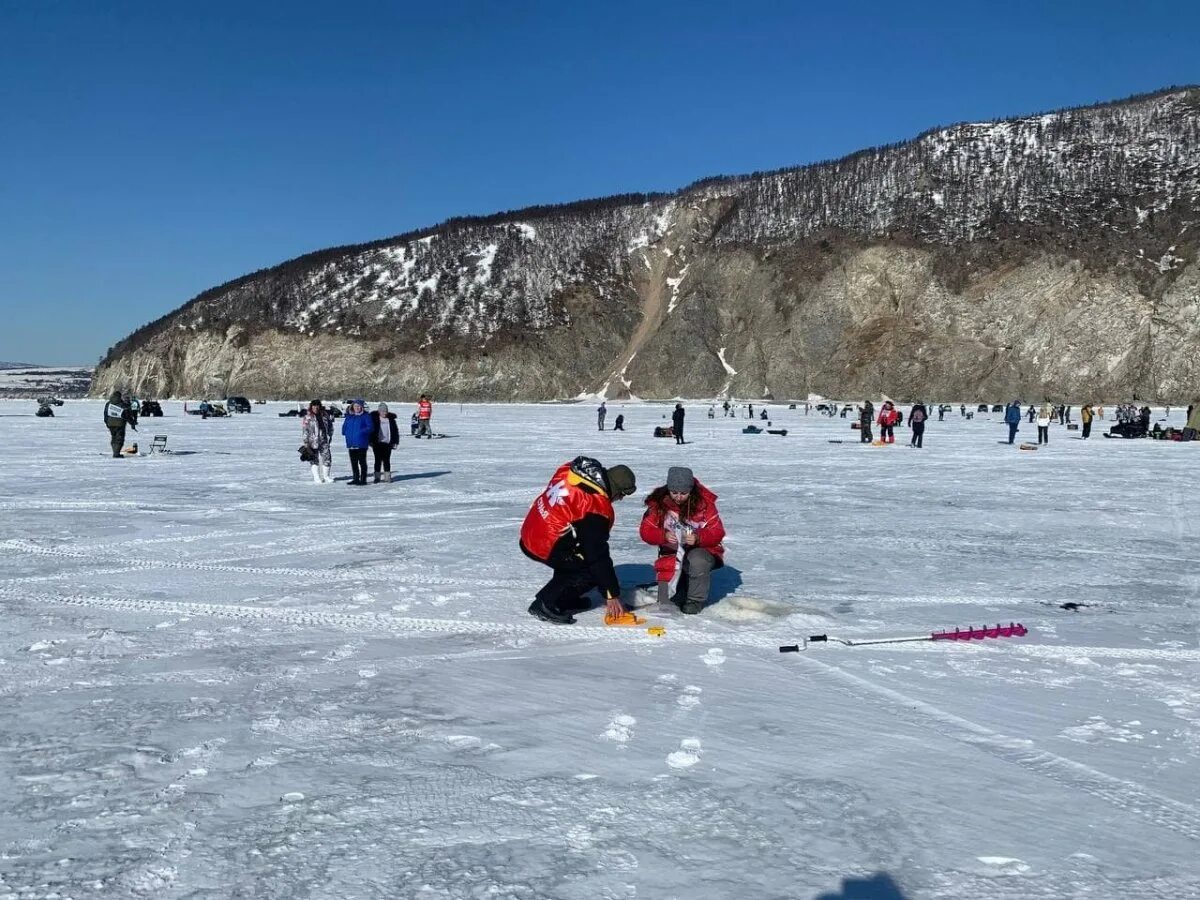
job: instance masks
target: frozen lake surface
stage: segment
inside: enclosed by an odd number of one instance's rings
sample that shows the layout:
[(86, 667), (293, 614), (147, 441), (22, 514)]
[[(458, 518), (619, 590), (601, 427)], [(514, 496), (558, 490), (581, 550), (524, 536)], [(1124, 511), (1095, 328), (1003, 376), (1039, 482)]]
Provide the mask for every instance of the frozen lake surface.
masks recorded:
[[(690, 405), (686, 447), (650, 437), (671, 406), (611, 403), (608, 422), (624, 411), (627, 432), (596, 432), (594, 406), (436, 406), (437, 441), (401, 440), (391, 486), (314, 485), (297, 459), (300, 426), (275, 403), (227, 420), (202, 420), (167, 402), (165, 418), (142, 422), (139, 444), (166, 433), (174, 454), (112, 461), (98, 402), (71, 402), (39, 420), (31, 402), (0, 402), (0, 898), (639, 898), (857, 899), (1200, 898), (1200, 558), (1196, 496), (1200, 444), (1091, 439), (1052, 425), (1050, 447), (1030, 453), (1005, 445), (1000, 415), (929, 422), (924, 449), (860, 447), (848, 421), (770, 408), (787, 437), (741, 435), (746, 420), (706, 420), (707, 405)], [(667, 635), (604, 627), (598, 610), (568, 628), (540, 623), (524, 611), (548, 573), (516, 549), (520, 520), (557, 465), (580, 453), (633, 467), (641, 490), (618, 506), (612, 546), (624, 584), (649, 581), (653, 551), (636, 537), (642, 498), (682, 462), (720, 495), (729, 561), (713, 584), (717, 601), (699, 617), (661, 617)], [(847, 638), (901, 635), (1012, 620), (1031, 629), (1025, 639), (851, 647), (824, 644), (784, 656), (776, 648), (820, 631)], [(335, 475), (347, 478), (346, 453), (335, 450)]]

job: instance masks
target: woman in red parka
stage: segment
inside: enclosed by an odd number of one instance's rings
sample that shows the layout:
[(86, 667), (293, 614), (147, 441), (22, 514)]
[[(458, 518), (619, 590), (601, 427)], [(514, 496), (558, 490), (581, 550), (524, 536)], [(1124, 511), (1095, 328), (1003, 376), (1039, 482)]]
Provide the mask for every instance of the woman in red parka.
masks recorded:
[(882, 405), (878, 419), (878, 423), (881, 429), (881, 440), (890, 443), (894, 443), (894, 427), (897, 423), (898, 419), (898, 413), (892, 401), (886, 400)]
[(686, 614), (697, 614), (707, 602), (712, 570), (723, 566), (725, 530), (716, 504), (717, 496), (695, 479), (691, 469), (684, 467), (670, 467), (666, 485), (656, 488), (645, 501), (647, 509), (640, 525), (640, 536), (646, 543), (657, 546), (659, 554), (655, 566), (660, 602), (667, 600), (669, 585), (679, 579), (672, 601)]

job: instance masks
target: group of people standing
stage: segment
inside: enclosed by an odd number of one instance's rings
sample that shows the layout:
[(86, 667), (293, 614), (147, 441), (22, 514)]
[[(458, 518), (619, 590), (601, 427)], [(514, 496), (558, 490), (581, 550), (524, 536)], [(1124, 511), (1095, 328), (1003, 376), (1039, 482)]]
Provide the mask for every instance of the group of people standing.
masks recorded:
[[(373, 411), (367, 412), (365, 403), (360, 397), (349, 402), (340, 430), (349, 456), (352, 473), (349, 485), (362, 486), (368, 484), (367, 451), (371, 450), (373, 457), (374, 483), (391, 482), (391, 455), (399, 441), (397, 418), (383, 401)], [(301, 460), (309, 462), (314, 483), (331, 483), (333, 424), (333, 415), (317, 400), (312, 400), (301, 422), (302, 437)], [(431, 428), (432, 404), (427, 395), (421, 395), (417, 411), (413, 417), (411, 432), (416, 437), (432, 437)]]
[[(904, 415), (891, 400), (884, 400), (876, 417), (873, 401), (867, 400), (859, 407), (860, 443), (873, 443), (872, 424), (878, 424), (880, 431), (880, 442), (890, 444), (895, 442), (894, 429), (903, 423)], [(911, 433), (910, 446), (923, 449), (923, 437), (926, 423), (928, 419), (928, 409), (923, 402), (918, 401), (912, 405), (908, 418)]]
[[(586, 595), (597, 588), (605, 600), (607, 615), (618, 616), (626, 611), (609, 546), (609, 537), (616, 520), (613, 504), (637, 491), (635, 474), (625, 465), (604, 466), (592, 457), (580, 456), (560, 466), (529, 509), (520, 532), (519, 547), (526, 556), (552, 569), (550, 581), (538, 592), (528, 610), (532, 616), (557, 624), (574, 624), (574, 615), (592, 607)], [(685, 615), (699, 613), (709, 598), (712, 571), (724, 564), (724, 527), (716, 505), (717, 495), (699, 482), (688, 467), (670, 467), (665, 484), (654, 489), (647, 497), (639, 531), (641, 539), (657, 549), (654, 566), (659, 603), (673, 602)]]

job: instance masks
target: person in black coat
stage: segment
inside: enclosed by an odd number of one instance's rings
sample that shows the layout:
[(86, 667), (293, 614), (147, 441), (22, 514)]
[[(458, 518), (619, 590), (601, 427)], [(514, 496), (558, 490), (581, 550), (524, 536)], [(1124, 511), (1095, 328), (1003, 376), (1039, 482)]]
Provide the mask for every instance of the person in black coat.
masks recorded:
[(380, 483), (382, 470), (383, 480), (389, 483), (392, 481), (390, 465), (391, 452), (398, 444), (399, 433), (396, 424), (396, 416), (388, 411), (388, 404), (380, 402), (376, 410), (370, 414), (372, 422), (371, 444), (374, 458), (374, 483)]
[(682, 403), (677, 403), (675, 409), (672, 414), (673, 432), (676, 444), (684, 444), (684, 425), (685, 411)]

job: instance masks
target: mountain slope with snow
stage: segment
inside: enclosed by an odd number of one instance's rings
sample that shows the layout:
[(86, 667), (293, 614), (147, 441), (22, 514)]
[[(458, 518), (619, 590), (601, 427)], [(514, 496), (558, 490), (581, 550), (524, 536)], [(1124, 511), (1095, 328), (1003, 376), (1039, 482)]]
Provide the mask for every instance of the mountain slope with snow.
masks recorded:
[(901, 144), (867, 150), (837, 161), (768, 173), (705, 180), (671, 195), (634, 195), (449, 222), (413, 235), (315, 253), (213, 289), (116, 345), (97, 372), (97, 391), (120, 385), (158, 394), (229, 392), (287, 395), (433, 391), (447, 398), (543, 399), (593, 393), (652, 395), (853, 393), (886, 389), (901, 395), (1007, 394), (1188, 397), (1200, 390), (1200, 259), (1200, 88), (1174, 90), (1100, 106), (938, 129)]

